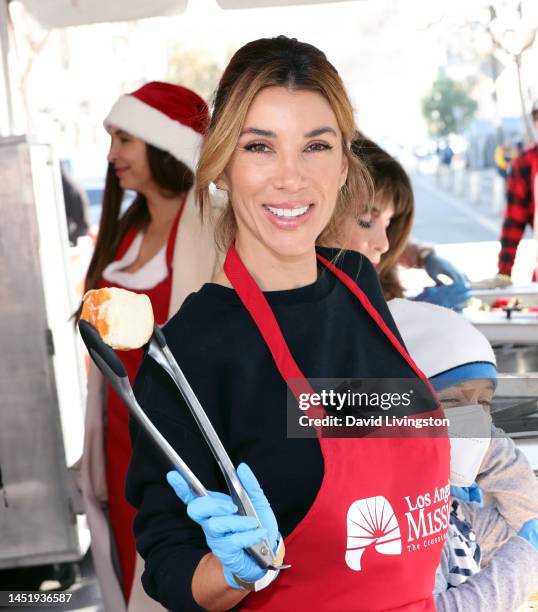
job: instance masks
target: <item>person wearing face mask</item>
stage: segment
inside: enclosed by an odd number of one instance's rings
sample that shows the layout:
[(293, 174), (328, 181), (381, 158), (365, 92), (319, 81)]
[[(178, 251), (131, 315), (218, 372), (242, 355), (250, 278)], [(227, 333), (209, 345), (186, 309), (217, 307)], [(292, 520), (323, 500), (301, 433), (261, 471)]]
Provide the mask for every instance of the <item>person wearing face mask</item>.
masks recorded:
[[(450, 421), (452, 503), (451, 520), (435, 587), (437, 609), (442, 612), (462, 610), (505, 612), (516, 609), (529, 595), (538, 590), (538, 482), (526, 458), (503, 432), (491, 425), (490, 409), (496, 383), (496, 369), (494, 353), (485, 337), (460, 315), (444, 308), (428, 304), (396, 299), (389, 302), (389, 307), (410, 353), (435, 388)], [(492, 500), (490, 505), (482, 507), (480, 503), (458, 500), (454, 494), (461, 492), (454, 487), (471, 487), (475, 481)]]
[[(318, 48), (283, 36), (250, 42), (236, 52), (222, 76), (215, 97), (214, 110), (197, 169), (197, 189), (202, 211), (206, 212), (210, 183), (227, 193), (228, 201), (216, 237), (227, 252), (223, 268), (212, 280), (188, 298), (164, 329), (168, 344), (214, 426), (260, 516), (262, 529), (252, 517), (240, 515), (225, 490), (222, 474), (172, 382), (149, 357), (143, 361), (134, 390), (149, 417), (211, 493), (196, 498), (183, 478), (161, 459), (143, 431), (132, 424), (133, 453), (127, 480), (127, 499), (139, 509), (135, 522), (136, 543), (145, 561), (144, 585), (150, 595), (172, 610), (269, 610), (273, 612), (312, 609), (322, 612), (392, 610), (433, 612), (434, 579), (446, 526), (440, 526), (439, 541), (428, 548), (413, 550), (401, 543), (409, 537), (405, 498), (447, 487), (450, 451), (447, 436), (416, 439), (330, 438), (311, 427), (312, 438), (292, 438), (287, 436), (287, 409), (293, 419), (300, 416), (298, 389), (311, 388), (306, 377), (367, 378), (398, 377), (413, 380), (426, 393), (420, 410), (431, 415), (440, 413), (429, 386), (401, 345), (371, 263), (359, 253), (316, 247), (316, 242), (336, 230), (340, 217), (354, 210), (356, 218), (370, 197), (367, 173), (349, 148), (355, 129), (352, 107), (338, 72)], [(384, 507), (359, 567), (346, 554), (349, 510), (359, 503), (378, 503)], [(262, 570), (244, 550), (265, 538), (290, 569)], [(400, 525), (402, 539), (386, 532), (389, 518)]]
[[(387, 300), (397, 297), (403, 297), (404, 291), (398, 276), (397, 265), (409, 268), (423, 268), (436, 283), (435, 287), (428, 287), (412, 299), (434, 303), (453, 308), (461, 308), (468, 298), (470, 288), (465, 276), (446, 260), (438, 256), (432, 246), (420, 244), (409, 239), (413, 223), (414, 209), (414, 198), (409, 177), (399, 162), (372, 141), (359, 134), (352, 140), (352, 150), (366, 165), (372, 177), (375, 194), (372, 208), (357, 219), (351, 216), (344, 220), (339, 245), (358, 251), (366, 255), (376, 267), (385, 296)], [(441, 275), (451, 278), (452, 284), (443, 284)]]
[[(150, 298), (157, 323), (163, 324), (176, 312), (186, 295), (197, 289), (212, 276), (216, 263), (211, 227), (199, 219), (192, 190), (196, 157), (208, 120), (208, 110), (204, 101), (189, 89), (168, 83), (150, 82), (133, 92), (120, 97), (112, 107), (104, 123), (111, 138), (101, 220), (94, 253), (86, 276), (85, 289), (117, 287), (145, 294)], [(105, 382), (93, 365), (90, 370), (81, 479), (85, 507), (92, 538), (92, 554), (106, 610), (114, 611), (163, 609), (145, 594), (140, 583), (142, 560), (137, 556), (132, 528), (134, 509), (125, 501), (124, 488), (130, 449), (127, 410), (117, 395)], [(142, 357), (142, 350), (119, 352), (129, 377), (133, 381)], [(136, 193), (133, 203), (122, 213), (123, 194), (127, 189)]]

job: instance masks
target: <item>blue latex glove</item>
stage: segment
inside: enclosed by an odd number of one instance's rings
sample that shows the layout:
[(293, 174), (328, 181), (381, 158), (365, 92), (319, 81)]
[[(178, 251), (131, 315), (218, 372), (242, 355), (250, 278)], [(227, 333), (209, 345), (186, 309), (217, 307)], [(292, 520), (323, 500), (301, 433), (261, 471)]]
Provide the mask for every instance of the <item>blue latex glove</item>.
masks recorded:
[(471, 486), (467, 487), (461, 487), (451, 486), (450, 488), (452, 496), (457, 499), (468, 502), (475, 502), (482, 506), (483, 506), (483, 502), (482, 493), (480, 487), (474, 482)]
[(463, 283), (467, 282), (466, 276), (456, 268), (448, 261), (440, 257), (434, 252), (433, 252), (424, 259), (424, 268), (429, 276), (434, 280), (436, 284), (443, 284), (439, 276), (441, 275), (445, 275), (452, 279), (453, 283), (457, 283), (458, 282)]
[(229, 495), (218, 492), (210, 492), (207, 496), (195, 497), (184, 478), (176, 471), (167, 472), (167, 479), (176, 494), (187, 506), (187, 512), (190, 518), (202, 527), (209, 547), (222, 563), (225, 578), (230, 586), (237, 589), (241, 588), (234, 579), (233, 574), (246, 582), (254, 582), (264, 576), (266, 571), (260, 567), (244, 549), (261, 542), (266, 536), (275, 550), (278, 537), (278, 528), (275, 516), (256, 478), (248, 466), (242, 462), (237, 469), (237, 474), (251, 500), (264, 528), (258, 527), (258, 522), (254, 517), (237, 515), (238, 509)]
[(457, 310), (461, 310), (470, 296), (470, 286), (467, 281), (463, 282), (458, 281), (450, 285), (442, 285), (434, 287), (427, 287), (418, 295), (413, 298), (416, 301), (423, 301)]
[(517, 535), (518, 535), (526, 540), (538, 550), (538, 518), (527, 520), (521, 528)]

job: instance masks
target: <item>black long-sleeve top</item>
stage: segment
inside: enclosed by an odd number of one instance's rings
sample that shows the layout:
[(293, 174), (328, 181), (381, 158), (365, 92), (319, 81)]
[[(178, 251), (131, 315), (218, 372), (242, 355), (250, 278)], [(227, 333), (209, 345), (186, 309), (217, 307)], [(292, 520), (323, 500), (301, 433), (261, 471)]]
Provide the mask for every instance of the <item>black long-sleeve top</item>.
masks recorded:
[[(255, 324), (233, 289), (209, 283), (186, 299), (180, 310), (164, 328), (168, 344), (198, 397), (235, 465), (245, 461), (256, 475), (275, 513), (281, 534), (287, 536), (306, 514), (321, 485), (324, 469), (319, 442), (315, 439), (288, 439), (286, 431), (286, 386)], [(415, 374), (351, 293), (332, 273), (324, 269), (314, 284), (292, 290), (265, 292), (267, 298), (297, 363), (307, 378), (410, 378)], [(143, 584), (148, 594), (172, 610), (186, 612), (200, 609), (192, 597), (191, 582), (195, 568), (208, 550), (202, 530), (186, 514), (184, 506), (166, 482), (165, 474), (170, 468), (135, 424), (131, 423), (133, 450), (126, 486), (127, 500), (138, 509), (134, 525), (137, 547), (145, 561)], [(219, 469), (173, 383), (151, 358), (145, 357), (134, 387), (139, 402), (156, 425), (208, 489), (227, 491)], [(337, 265), (354, 278), (396, 336), (400, 337), (383, 297), (375, 271), (367, 258), (348, 250), (337, 261)], [(333, 259), (338, 251), (330, 249), (319, 249), (326, 258)]]

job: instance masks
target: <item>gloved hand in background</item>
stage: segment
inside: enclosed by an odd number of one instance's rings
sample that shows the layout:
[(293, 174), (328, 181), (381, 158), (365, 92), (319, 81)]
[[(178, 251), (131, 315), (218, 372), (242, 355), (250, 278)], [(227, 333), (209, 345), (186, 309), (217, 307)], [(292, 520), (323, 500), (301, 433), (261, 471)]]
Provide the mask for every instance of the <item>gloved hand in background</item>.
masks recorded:
[(237, 515), (238, 509), (229, 495), (218, 492), (210, 492), (207, 496), (195, 497), (184, 478), (176, 471), (167, 472), (167, 479), (177, 496), (186, 504), (188, 516), (202, 527), (209, 547), (213, 553), (222, 562), (225, 579), (232, 588), (241, 588), (234, 579), (234, 575), (246, 582), (252, 583), (264, 576), (266, 571), (259, 566), (244, 549), (261, 542), (266, 536), (275, 551), (278, 537), (278, 528), (275, 516), (256, 478), (248, 466), (242, 462), (237, 469), (237, 474), (251, 500), (263, 526), (261, 529), (254, 517)]
[(425, 258), (423, 262), (424, 268), (428, 275), (435, 281), (436, 285), (442, 284), (442, 280), (440, 279), (440, 275), (445, 275), (452, 279), (453, 283), (464, 283), (468, 282), (466, 276), (458, 270), (455, 266), (445, 259), (437, 255), (434, 251)]
[(533, 518), (524, 523), (517, 535), (523, 538), (531, 544), (538, 551), (538, 518)]
[(463, 281), (456, 281), (449, 285), (441, 285), (433, 287), (427, 287), (418, 295), (413, 298), (416, 301), (423, 301), (453, 309), (458, 311), (461, 310), (469, 298), (470, 284), (465, 280)]
[(475, 483), (474, 483), (468, 487), (462, 487), (450, 486), (451, 495), (455, 498), (467, 502), (475, 502), (482, 506), (483, 502), (482, 493), (480, 487)]

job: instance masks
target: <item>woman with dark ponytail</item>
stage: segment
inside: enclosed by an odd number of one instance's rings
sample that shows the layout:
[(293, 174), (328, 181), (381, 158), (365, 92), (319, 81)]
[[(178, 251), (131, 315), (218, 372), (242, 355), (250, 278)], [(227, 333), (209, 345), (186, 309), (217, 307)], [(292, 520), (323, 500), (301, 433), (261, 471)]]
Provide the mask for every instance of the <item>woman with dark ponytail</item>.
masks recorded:
[[(94, 254), (86, 277), (85, 288), (119, 287), (148, 295), (152, 303), (156, 323), (163, 324), (176, 312), (185, 297), (211, 278), (215, 267), (215, 253), (212, 228), (201, 221), (192, 193), (196, 157), (209, 119), (207, 105), (198, 95), (186, 88), (166, 83), (151, 82), (132, 93), (119, 97), (104, 122), (111, 139), (101, 221)], [(146, 596), (140, 585), (141, 559), (137, 557), (132, 529), (134, 510), (125, 499), (124, 490), (127, 467), (131, 453), (127, 410), (113, 390), (105, 384), (99, 372), (92, 367), (89, 384), (82, 472), (82, 485), (87, 515), (92, 537), (92, 553), (106, 609), (116, 612), (139, 610), (149, 611), (163, 608)], [(132, 381), (142, 360), (142, 350), (118, 353)], [(136, 192), (135, 199), (126, 211), (122, 211), (125, 189)]]

